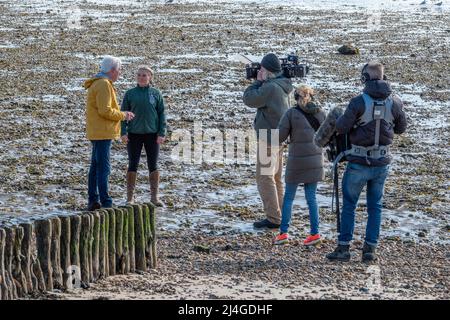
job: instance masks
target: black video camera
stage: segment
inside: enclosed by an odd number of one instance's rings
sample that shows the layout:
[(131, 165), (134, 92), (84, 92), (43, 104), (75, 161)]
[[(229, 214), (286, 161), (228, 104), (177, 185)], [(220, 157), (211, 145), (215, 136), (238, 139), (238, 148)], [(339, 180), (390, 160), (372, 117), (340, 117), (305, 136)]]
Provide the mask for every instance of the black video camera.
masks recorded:
[[(290, 54), (285, 58), (280, 58), (282, 73), (287, 78), (300, 78), (305, 77), (308, 73), (310, 68), (306, 63), (300, 64), (298, 56), (294, 54)], [(252, 62), (246, 66), (246, 79), (250, 80), (251, 79), (256, 79), (258, 71), (261, 69), (261, 64), (257, 62)]]

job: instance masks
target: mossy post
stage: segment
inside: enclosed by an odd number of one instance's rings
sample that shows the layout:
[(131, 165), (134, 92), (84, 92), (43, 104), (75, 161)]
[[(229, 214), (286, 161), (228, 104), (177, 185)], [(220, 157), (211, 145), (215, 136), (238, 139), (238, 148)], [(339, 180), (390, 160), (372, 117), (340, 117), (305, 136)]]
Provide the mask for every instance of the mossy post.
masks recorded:
[(80, 268), (80, 253), (79, 249), (80, 243), (81, 221), (81, 216), (77, 215), (75, 215), (70, 217), (71, 230), (70, 249), (70, 254), (71, 266), (75, 266), (79, 268)]
[(139, 205), (133, 205), (134, 214), (135, 236), (135, 252), (136, 270), (146, 271), (145, 244), (145, 235), (144, 220), (142, 207)]
[(60, 216), (61, 226), (60, 249), (60, 263), (62, 271), (63, 281), (63, 288), (67, 290), (67, 281), (69, 280), (71, 263), (70, 256), (71, 231), (70, 216)]
[(10, 292), (6, 278), (5, 257), (6, 237), (6, 233), (4, 229), (0, 228), (0, 300), (7, 300), (11, 299), (10, 296)]
[(122, 208), (123, 216), (123, 235), (122, 233), (123, 240), (122, 242), (123, 246), (122, 251), (123, 249), (123, 269), (121, 273), (126, 274), (130, 272), (130, 263), (129, 242), (129, 213), (127, 208)]
[(115, 210), (111, 208), (107, 209), (109, 221), (108, 230), (109, 228), (108, 237), (108, 251), (109, 271), (109, 275), (115, 275), (116, 273), (116, 219)]
[(21, 251), (22, 242), (24, 235), (24, 229), (20, 226), (15, 226), (15, 237), (13, 245), (12, 275), (15, 280), (18, 294), (19, 297), (25, 297), (28, 293), (28, 286), (26, 278), (24, 273), (22, 270), (22, 261), (23, 257)]
[(105, 277), (109, 276), (109, 213), (106, 209), (105, 214), (105, 257), (105, 268), (106, 274), (105, 272)]
[(83, 214), (81, 217), (80, 243), (79, 247), (80, 253), (80, 262), (81, 280), (83, 284), (87, 285), (90, 281), (89, 253), (89, 242), (90, 216), (87, 214)]
[(99, 279), (100, 275), (100, 220), (100, 213), (97, 211), (92, 214), (93, 218), (93, 234), (92, 257), (92, 278), (93, 282), (97, 281)]
[(108, 265), (108, 244), (107, 231), (108, 233), (107, 224), (107, 212), (103, 210), (99, 210), (100, 222), (100, 228), (99, 251), (99, 278), (104, 278), (108, 276), (109, 272), (107, 265)]
[(123, 223), (124, 217), (122, 209), (118, 208), (115, 209), (116, 221), (116, 273), (123, 274), (124, 272), (124, 267), (123, 246)]
[(54, 287), (53, 286), (53, 274), (51, 258), (51, 252), (52, 230), (52, 225), (51, 220), (39, 220), (35, 222), (36, 230), (36, 238), (38, 258), (40, 265), (45, 281), (47, 291), (52, 291)]
[[(22, 223), (21, 226), (23, 230), (23, 236), (21, 244), (21, 268), (26, 280), (26, 290), (29, 294), (33, 293), (35, 289), (33, 285), (32, 264), (32, 250), (33, 226), (31, 223)], [(1, 273), (0, 276), (1, 278)]]
[(88, 264), (89, 268), (90, 282), (94, 282), (93, 277), (93, 252), (94, 232), (94, 221), (93, 212), (86, 213), (89, 217), (90, 225), (89, 223), (89, 228), (88, 247)]
[(156, 207), (153, 206), (153, 210), (151, 210), (151, 216), (150, 220), (151, 224), (152, 242), (151, 248), (152, 254), (153, 268), (157, 268), (158, 266), (157, 247), (157, 243), (156, 224)]
[(134, 210), (133, 206), (127, 206), (128, 214), (128, 237), (129, 259), (129, 265), (130, 263), (129, 271), (131, 272), (135, 272), (136, 268), (135, 255), (135, 229), (134, 214)]
[(60, 243), (61, 235), (61, 220), (57, 217), (51, 219), (52, 228), (51, 243), (51, 261), (52, 267), (53, 287), (60, 290), (64, 289), (64, 285), (62, 272), (61, 267)]
[(150, 215), (150, 211), (152, 208), (152, 204), (146, 204), (142, 205), (143, 211), (144, 222), (145, 240), (145, 250), (146, 262), (148, 267), (152, 267), (153, 266), (151, 250), (152, 239), (151, 228)]
[(147, 259), (151, 260), (152, 264), (151, 263), (151, 268), (157, 268), (158, 263), (156, 245), (157, 241), (156, 228), (156, 207), (151, 203), (147, 203), (146, 205), (148, 206), (149, 212), (149, 220), (148, 227), (149, 225), (148, 238), (148, 246), (149, 258)]

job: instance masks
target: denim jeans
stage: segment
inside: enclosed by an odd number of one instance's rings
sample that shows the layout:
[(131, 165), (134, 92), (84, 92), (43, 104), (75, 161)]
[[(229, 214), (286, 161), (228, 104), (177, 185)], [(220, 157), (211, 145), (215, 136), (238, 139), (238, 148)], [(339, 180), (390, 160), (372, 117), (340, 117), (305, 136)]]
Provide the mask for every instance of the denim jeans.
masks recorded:
[[(310, 226), (310, 234), (315, 235), (319, 233), (319, 212), (316, 197), (317, 183), (310, 183), (304, 185), (305, 196), (308, 206), (309, 210)], [(280, 233), (287, 233), (290, 224), (292, 212), (292, 208), (298, 186), (298, 184), (292, 183), (286, 183), (284, 198), (282, 209), (282, 219), (280, 229)]]
[(91, 162), (88, 179), (88, 195), (89, 197), (88, 201), (89, 205), (100, 201), (102, 207), (112, 207), (112, 199), (108, 193), (108, 183), (110, 172), (110, 158), (111, 140), (93, 140), (92, 143), (92, 153)]
[(338, 240), (339, 244), (348, 245), (353, 238), (353, 234), (355, 221), (355, 211), (359, 197), (363, 189), (367, 184), (367, 210), (368, 216), (365, 239), (366, 243), (373, 246), (377, 245), (380, 232), (381, 223), (382, 201), (385, 181), (389, 170), (389, 166), (372, 167), (354, 163), (348, 163), (344, 174), (342, 183), (343, 201), (343, 206), (341, 216), (341, 228)]

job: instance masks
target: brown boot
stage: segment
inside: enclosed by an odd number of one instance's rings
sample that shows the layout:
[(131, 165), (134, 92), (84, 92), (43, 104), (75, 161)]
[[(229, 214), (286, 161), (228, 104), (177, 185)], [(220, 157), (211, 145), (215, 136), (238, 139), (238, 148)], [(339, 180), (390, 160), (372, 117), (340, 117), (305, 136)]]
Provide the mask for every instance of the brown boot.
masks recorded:
[(149, 176), (150, 187), (151, 195), (151, 201), (154, 205), (158, 207), (162, 207), (164, 206), (162, 202), (158, 200), (159, 183), (160, 175), (158, 170), (154, 170), (156, 171), (151, 172)]
[(127, 171), (127, 204), (133, 204), (134, 202), (134, 192), (136, 184), (137, 173), (129, 171), (128, 173)]

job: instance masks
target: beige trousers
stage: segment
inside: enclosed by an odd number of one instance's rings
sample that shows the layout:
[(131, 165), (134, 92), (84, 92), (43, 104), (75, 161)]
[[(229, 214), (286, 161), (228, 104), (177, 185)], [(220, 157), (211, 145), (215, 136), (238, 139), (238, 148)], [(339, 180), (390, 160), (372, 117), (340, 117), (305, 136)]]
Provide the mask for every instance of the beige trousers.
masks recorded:
[(277, 147), (266, 146), (266, 153), (264, 156), (264, 150), (260, 150), (258, 142), (257, 154), (256, 179), (258, 190), (263, 203), (265, 213), (268, 220), (273, 223), (277, 224), (281, 224), (281, 211), (283, 200), (283, 194), (284, 190), (282, 180), (282, 175), (283, 161), (282, 157), (283, 153), (283, 146)]

